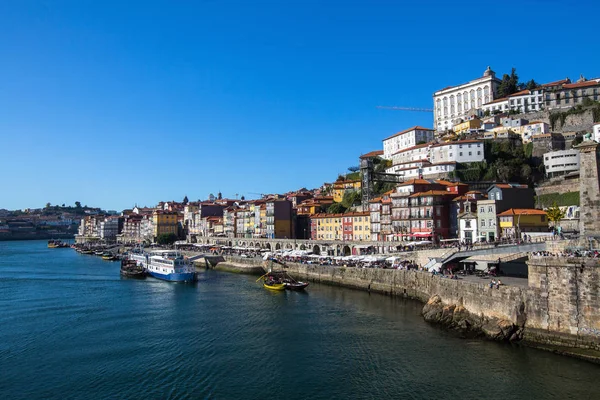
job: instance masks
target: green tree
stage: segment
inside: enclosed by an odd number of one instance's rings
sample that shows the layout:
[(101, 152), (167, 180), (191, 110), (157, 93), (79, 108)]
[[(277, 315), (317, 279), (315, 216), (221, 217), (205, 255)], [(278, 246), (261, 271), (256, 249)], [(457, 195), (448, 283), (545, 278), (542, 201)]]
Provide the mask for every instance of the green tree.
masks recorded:
[(81, 203), (79, 201), (75, 201), (75, 207), (79, 209), (80, 207), (81, 209)]
[(557, 205), (556, 201), (554, 201), (552, 206), (547, 209), (547, 217), (549, 221), (553, 223), (555, 227), (559, 225), (561, 220), (565, 217), (565, 211), (560, 209)]
[(327, 213), (336, 214), (344, 213), (345, 212), (347, 208), (341, 203), (334, 203), (328, 207), (327, 212)]
[(352, 167), (348, 167), (348, 171), (352, 172), (353, 173), (359, 171), (360, 168), (357, 166), (350, 166)]
[(187, 205), (189, 201), (187, 195), (185, 195), (183, 201), (181, 202), (185, 205)]
[(517, 92), (519, 88), (518, 77), (516, 72), (516, 68), (513, 67), (510, 75), (504, 74), (501, 82), (498, 88), (498, 98), (504, 97)]
[(156, 240), (157, 244), (166, 245), (171, 245), (177, 240), (177, 236), (173, 233), (164, 233), (166, 234), (162, 234), (158, 235)]
[(538, 87), (539, 85), (534, 79), (530, 79), (532, 80), (528, 81), (526, 85), (525, 84), (526, 89), (531, 90), (532, 90)]
[(49, 201), (47, 204), (46, 202), (45, 208), (48, 209), (51, 207), (51, 203)]
[(530, 165), (526, 164), (522, 164), (521, 169), (521, 175), (522, 179), (529, 182), (532, 176), (532, 169)]
[(358, 205), (361, 203), (362, 195), (362, 191), (358, 190), (360, 191), (347, 191), (344, 195), (341, 204), (347, 209), (353, 207), (354, 205)]

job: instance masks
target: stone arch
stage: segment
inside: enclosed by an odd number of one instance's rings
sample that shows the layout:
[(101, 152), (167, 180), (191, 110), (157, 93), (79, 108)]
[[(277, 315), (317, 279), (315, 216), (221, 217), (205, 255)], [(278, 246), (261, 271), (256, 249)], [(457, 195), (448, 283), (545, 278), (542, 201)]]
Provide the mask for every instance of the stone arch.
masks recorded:
[(287, 243), (286, 245), (285, 243), (285, 248), (286, 250), (291, 249), (293, 249), (293, 247), (291, 243)]
[(306, 250), (306, 246), (303, 244), (301, 244), (299, 248), (301, 250)]
[(231, 247), (232, 245), (232, 241), (228, 241), (228, 246)]
[(350, 256), (351, 254), (351, 250), (350, 246), (346, 245), (345, 245), (342, 250), (342, 255), (345, 256)]
[(281, 247), (280, 243), (276, 243), (275, 249), (278, 250), (282, 249), (281, 248)]
[(250, 242), (249, 245), (249, 247), (254, 247), (254, 242)]
[(321, 250), (319, 246), (320, 245), (314, 245), (312, 250), (314, 255), (320, 255)]
[(271, 250), (271, 244), (270, 243), (266, 243), (265, 248), (269, 250)]

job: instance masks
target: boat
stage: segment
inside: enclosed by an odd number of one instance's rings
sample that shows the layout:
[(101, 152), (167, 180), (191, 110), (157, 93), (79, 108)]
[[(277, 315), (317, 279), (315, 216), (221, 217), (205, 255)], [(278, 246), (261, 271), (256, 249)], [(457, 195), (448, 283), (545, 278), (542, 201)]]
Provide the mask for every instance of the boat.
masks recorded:
[(147, 274), (146, 270), (141, 266), (134, 260), (127, 259), (125, 260), (121, 260), (121, 265), (120, 272), (121, 276), (129, 278), (144, 279), (146, 278)]
[[(268, 258), (268, 261), (270, 261), (270, 267), (267, 273), (260, 277), (259, 280), (263, 278), (265, 287), (266, 287), (267, 282), (282, 284), (284, 287), (284, 289), (296, 291), (301, 291), (305, 289), (309, 284), (309, 283), (296, 280), (283, 269), (287, 267), (284, 263), (272, 258)], [(275, 264), (280, 265), (282, 269), (278, 271), (274, 271), (272, 268)], [(280, 288), (275, 290), (281, 290)]]
[(285, 282), (285, 288), (288, 290), (301, 291), (305, 289), (309, 284), (310, 283), (298, 281), (296, 282)]
[(138, 265), (143, 267), (152, 277), (163, 280), (175, 282), (193, 282), (197, 281), (197, 275), (193, 263), (182, 256), (179, 252), (172, 250), (156, 250), (148, 252), (140, 251), (134, 252), (129, 255), (129, 260), (135, 260)]
[(48, 240), (47, 247), (50, 248), (65, 248), (69, 247), (69, 244), (60, 240), (56, 240), (52, 239), (50, 240)]
[(277, 281), (265, 280), (263, 283), (263, 287), (270, 290), (281, 291), (286, 289), (286, 287), (285, 283), (278, 283)]
[(105, 253), (102, 255), (102, 259), (108, 261), (115, 261), (119, 258), (111, 253)]

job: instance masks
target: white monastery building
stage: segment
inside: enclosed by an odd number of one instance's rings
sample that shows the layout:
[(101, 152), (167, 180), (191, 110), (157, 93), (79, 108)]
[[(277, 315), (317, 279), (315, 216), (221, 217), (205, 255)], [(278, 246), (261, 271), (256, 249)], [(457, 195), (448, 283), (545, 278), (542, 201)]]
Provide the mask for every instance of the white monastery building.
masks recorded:
[(467, 119), (472, 115), (477, 114), (477, 110), (482, 108), (483, 105), (494, 100), (497, 93), (497, 89), (501, 81), (496, 77), (494, 72), (488, 67), (482, 77), (460, 85), (456, 86), (447, 87), (434, 93), (434, 127), (436, 131), (440, 132), (452, 129), (455, 124)]

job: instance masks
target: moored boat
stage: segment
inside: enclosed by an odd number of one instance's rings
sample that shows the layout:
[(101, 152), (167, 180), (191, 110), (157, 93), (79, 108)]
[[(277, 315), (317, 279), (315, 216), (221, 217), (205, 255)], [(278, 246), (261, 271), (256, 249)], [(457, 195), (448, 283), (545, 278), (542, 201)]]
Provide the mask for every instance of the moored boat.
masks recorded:
[(193, 263), (183, 257), (179, 252), (171, 250), (157, 250), (149, 252), (137, 252), (129, 255), (129, 260), (134, 260), (140, 265), (153, 277), (163, 280), (175, 282), (193, 282), (197, 281), (197, 275)]
[(289, 290), (300, 291), (304, 290), (309, 284), (310, 283), (305, 282), (297, 281), (295, 282), (285, 282), (285, 288)]
[(285, 283), (279, 283), (266, 281), (263, 283), (263, 287), (270, 290), (281, 291), (286, 289), (286, 287)]
[(102, 255), (102, 259), (108, 261), (115, 261), (119, 258), (111, 253), (105, 253)]
[(121, 260), (121, 267), (120, 272), (121, 276), (129, 278), (144, 279), (147, 275), (147, 271), (134, 260)]

